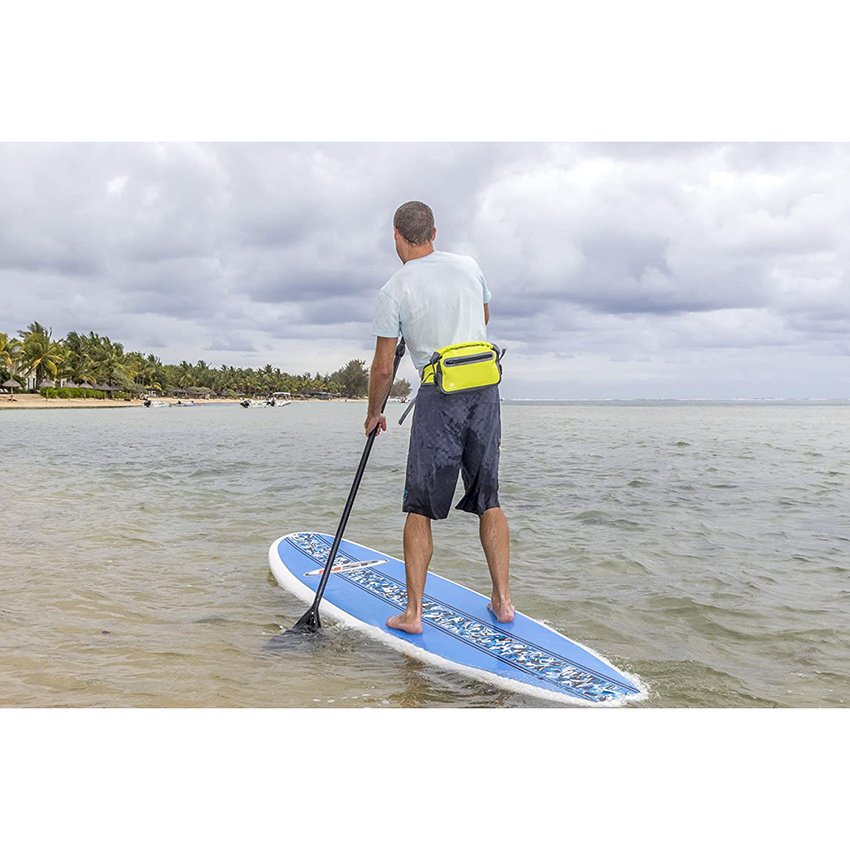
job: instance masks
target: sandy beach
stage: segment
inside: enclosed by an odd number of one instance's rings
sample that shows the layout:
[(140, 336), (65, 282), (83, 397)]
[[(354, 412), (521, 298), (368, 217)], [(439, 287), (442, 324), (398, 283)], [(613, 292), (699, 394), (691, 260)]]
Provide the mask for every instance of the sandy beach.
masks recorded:
[[(9, 409), (51, 409), (74, 408), (102, 408), (143, 406), (143, 399), (129, 401), (102, 399), (47, 399), (38, 394), (16, 394), (11, 398), (7, 395), (0, 395), (0, 410)], [(193, 400), (197, 404), (235, 403), (230, 399)], [(164, 397), (155, 400), (170, 403), (178, 402), (178, 398)]]
[[(0, 393), (0, 411), (10, 409), (56, 409), (79, 408), (110, 408), (143, 406), (143, 399), (129, 401), (102, 399), (47, 399), (40, 395), (25, 393), (12, 396)], [(365, 399), (296, 399), (292, 401), (299, 403), (330, 403), (366, 401)], [(216, 404), (238, 404), (240, 399), (193, 399), (195, 405)], [(179, 400), (175, 397), (159, 397), (154, 400), (169, 403), (175, 403)]]

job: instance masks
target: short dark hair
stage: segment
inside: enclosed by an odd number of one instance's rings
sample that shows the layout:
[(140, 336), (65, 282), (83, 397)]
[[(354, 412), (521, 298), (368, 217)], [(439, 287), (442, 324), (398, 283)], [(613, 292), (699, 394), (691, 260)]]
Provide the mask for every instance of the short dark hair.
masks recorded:
[(410, 201), (399, 207), (394, 214), (393, 223), (403, 238), (408, 242), (415, 245), (422, 245), (432, 240), (434, 229), (434, 220), (433, 213), (429, 206), (419, 201)]

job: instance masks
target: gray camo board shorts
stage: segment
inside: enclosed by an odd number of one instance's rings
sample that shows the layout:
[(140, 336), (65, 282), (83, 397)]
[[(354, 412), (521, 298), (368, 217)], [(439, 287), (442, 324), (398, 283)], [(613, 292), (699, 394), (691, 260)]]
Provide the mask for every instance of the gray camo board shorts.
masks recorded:
[(420, 386), (415, 405), (411, 430), (402, 511), (441, 520), (448, 516), (460, 472), (466, 493), (455, 508), (480, 515), (487, 510), (500, 506), (498, 495), (498, 474), (501, 434), (499, 386), (493, 386), (470, 392), (446, 395), (431, 383)]

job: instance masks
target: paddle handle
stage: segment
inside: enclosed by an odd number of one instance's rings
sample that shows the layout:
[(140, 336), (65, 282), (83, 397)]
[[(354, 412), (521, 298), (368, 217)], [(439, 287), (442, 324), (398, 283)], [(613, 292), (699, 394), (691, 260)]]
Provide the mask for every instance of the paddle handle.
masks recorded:
[[(327, 559), (311, 610), (318, 621), (318, 606), (323, 596), (326, 585), (332, 571), (329, 567), (333, 566), (344, 532), (369, 457), (380, 425), (376, 425), (369, 435), (336, 533), (334, 541)], [(405, 352), (405, 342), (403, 336), (397, 345), (390, 385), (381, 408), (381, 414), (386, 407), (399, 364)]]

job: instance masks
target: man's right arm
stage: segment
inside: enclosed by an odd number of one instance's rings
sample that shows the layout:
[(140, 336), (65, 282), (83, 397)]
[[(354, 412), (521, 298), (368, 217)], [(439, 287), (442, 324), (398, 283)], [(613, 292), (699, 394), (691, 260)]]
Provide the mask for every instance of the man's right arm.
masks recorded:
[(489, 305), (490, 304), (486, 303), (482, 306), (484, 307), (485, 327), (489, 322), (490, 314), (489, 308)]
[(386, 430), (386, 420), (380, 410), (391, 387), (394, 356), (401, 328), (398, 303), (382, 288), (378, 294), (373, 321), (372, 333), (377, 337), (375, 353), (370, 371), (369, 390), (369, 398), (365, 428), (367, 436), (378, 425), (380, 430)]

